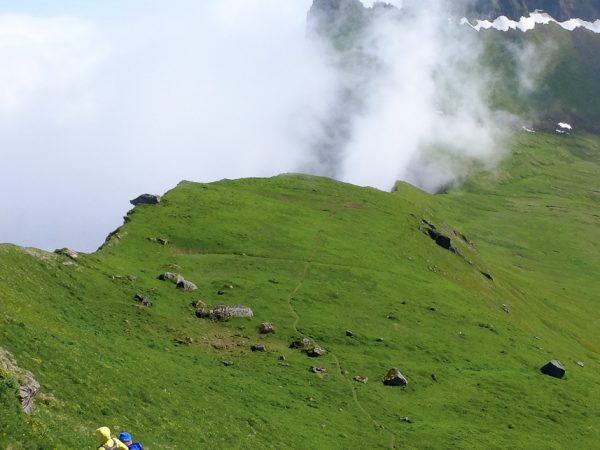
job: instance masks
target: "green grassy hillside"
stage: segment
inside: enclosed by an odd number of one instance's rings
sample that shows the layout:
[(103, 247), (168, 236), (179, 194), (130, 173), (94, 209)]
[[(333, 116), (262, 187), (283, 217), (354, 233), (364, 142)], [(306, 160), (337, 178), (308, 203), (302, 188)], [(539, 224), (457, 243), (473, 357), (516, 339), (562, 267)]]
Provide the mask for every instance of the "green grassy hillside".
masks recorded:
[[(20, 367), (31, 371), (42, 385), (33, 417), (20, 412), (14, 379), (0, 371), (0, 448), (93, 449), (92, 430), (106, 424), (116, 433), (127, 428), (149, 449), (190, 448), (557, 448), (594, 448), (600, 438), (600, 383), (599, 256), (600, 139), (588, 136), (557, 137), (527, 133), (515, 139), (512, 155), (496, 173), (479, 173), (463, 189), (434, 197), (402, 183), (393, 194), (305, 175), (285, 175), (268, 179), (227, 180), (210, 184), (184, 182), (166, 194), (159, 206), (138, 205), (127, 221), (99, 252), (82, 256), (73, 264), (64, 256), (7, 245), (0, 247), (0, 346), (13, 353)], [(219, 322), (195, 317), (194, 300), (214, 304), (242, 304), (253, 308), (254, 317)], [(198, 291), (184, 292), (157, 278), (164, 271), (178, 272), (198, 285)], [(460, 255), (438, 246), (427, 234), (422, 218), (434, 224), (439, 232), (450, 236)], [(289, 346), (291, 341), (306, 336), (328, 351), (317, 359)], [(410, 382), (406, 389), (383, 386), (382, 379), (390, 367), (398, 367)], [(565, 363), (566, 377), (560, 380), (540, 374), (540, 367), (555, 357)], [(261, 336), (256, 327), (265, 320), (274, 324), (276, 334)], [(133, 299), (138, 292), (150, 296), (154, 305), (146, 309)], [(324, 377), (308, 371), (313, 364), (328, 370)], [(251, 344), (265, 343), (267, 352), (251, 352)], [(352, 380), (357, 375), (369, 377), (367, 385)]]

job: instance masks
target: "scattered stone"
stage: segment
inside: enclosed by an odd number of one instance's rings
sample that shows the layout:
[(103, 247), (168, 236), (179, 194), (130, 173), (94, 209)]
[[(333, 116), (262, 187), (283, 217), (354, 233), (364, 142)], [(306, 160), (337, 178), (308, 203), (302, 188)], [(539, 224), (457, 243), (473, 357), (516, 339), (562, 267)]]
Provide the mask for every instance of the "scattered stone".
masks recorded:
[(286, 361), (286, 359), (285, 355), (280, 355), (278, 359), (281, 361)]
[(314, 373), (322, 375), (327, 373), (327, 370), (324, 368), (316, 366), (310, 366), (309, 370)]
[(175, 284), (177, 284), (181, 281), (185, 281), (184, 277), (179, 274), (171, 272), (165, 272), (161, 274), (160, 274), (158, 278), (160, 280), (165, 281), (169, 281)]
[(63, 248), (59, 249), (55, 249), (54, 253), (65, 256), (74, 260), (78, 259), (79, 258), (79, 254), (75, 251), (68, 248)]
[(137, 293), (134, 298), (139, 302), (143, 305), (142, 306), (148, 307), (152, 306), (152, 302), (150, 298), (141, 293)]
[(227, 366), (231, 366), (235, 364), (234, 363), (233, 361), (228, 361), (228, 360), (226, 361), (222, 361), (223, 365)]
[(344, 369), (342, 369), (341, 372), (342, 375), (347, 375), (349, 374), (348, 370)]
[(407, 416), (403, 417), (402, 420), (403, 422), (412, 423), (412, 420)]
[(438, 308), (436, 307), (430, 307), (429, 309), (434, 312), (438, 311)]
[(376, 340), (376, 342), (384, 342), (384, 338), (380, 337), (379, 336)]
[(185, 291), (191, 291), (196, 290), (198, 289), (196, 285), (188, 280), (183, 279), (179, 281), (178, 280), (176, 287)]
[(312, 348), (307, 350), (307, 355), (310, 357), (318, 357), (323, 356), (326, 352), (326, 350), (317, 345), (316, 345)]
[(358, 376), (353, 377), (354, 381), (355, 381), (359, 382), (363, 384), (367, 384), (369, 379), (367, 376), (362, 376), (356, 375)]
[(137, 281), (137, 277), (133, 275), (128, 275), (127, 277), (128, 281), (132, 282), (132, 283)]
[(346, 330), (345, 334), (347, 335), (345, 336), (351, 337), (353, 336), (353, 332), (350, 330)]
[(437, 376), (435, 374), (431, 374), (431, 376), (432, 380), (437, 382), (438, 380), (437, 381)]
[(193, 338), (189, 336), (185, 336), (187, 337), (177, 339), (176, 342), (179, 344), (184, 345), (188, 345), (188, 346), (193, 344)]
[(489, 331), (494, 331), (494, 328), (491, 324), (487, 323), (481, 323), (480, 322), (479, 327), (487, 329), (491, 330)]
[(563, 377), (565, 373), (565, 369), (561, 362), (557, 360), (552, 360), (540, 369), (542, 373), (559, 379)]
[(213, 310), (209, 310), (209, 317), (214, 319), (215, 320), (222, 322), (228, 321), (231, 317), (231, 314), (226, 310), (219, 310), (215, 311)]
[(221, 314), (226, 314), (232, 317), (253, 317), (253, 312), (251, 308), (241, 305), (226, 305), (222, 304), (214, 307), (212, 311), (214, 315)]
[(254, 344), (251, 346), (251, 350), (254, 352), (265, 352), (266, 350), (266, 348), (264, 344)]
[(201, 300), (197, 300), (192, 302), (192, 306), (196, 308), (208, 308), (207, 304)]
[(63, 262), (62, 265), (65, 266), (69, 267), (72, 266), (76, 266), (77, 264), (75, 262), (71, 261), (65, 261), (67, 262)]
[(225, 295), (226, 292), (222, 290), (218, 290), (217, 293), (217, 295)]
[(310, 339), (306, 338), (301, 338), (303, 339), (293, 341), (289, 346), (289, 348), (296, 349), (300, 348), (303, 349), (308, 349), (311, 345), (312, 343)]
[(136, 206), (140, 204), (154, 205), (160, 203), (161, 199), (161, 197), (157, 195), (147, 194), (143, 194), (130, 201), (132, 205)]
[(165, 246), (169, 244), (171, 242), (167, 239), (161, 238), (157, 238), (157, 242), (162, 245)]
[(274, 328), (272, 324), (267, 322), (263, 323), (261, 323), (258, 328), (260, 334), (265, 334), (274, 333)]
[(28, 415), (32, 415), (34, 411), (34, 399), (40, 388), (40, 384), (35, 378), (32, 373), (21, 368), (17, 364), (16, 360), (12, 354), (0, 347), (0, 367), (12, 377), (15, 379), (19, 386), (18, 395), (23, 411)]
[(508, 305), (504, 304), (501, 305), (503, 311), (508, 314), (510, 314), (510, 311)]
[(576, 364), (581, 367), (584, 367), (585, 366), (584, 362), (581, 361), (577, 361)]
[(397, 386), (404, 387), (408, 385), (408, 381), (401, 373), (397, 368), (391, 368), (387, 373), (383, 380), (384, 385), (389, 386)]
[(196, 317), (201, 318), (211, 318), (212, 316), (212, 312), (208, 307), (204, 306), (198, 306), (195, 312)]

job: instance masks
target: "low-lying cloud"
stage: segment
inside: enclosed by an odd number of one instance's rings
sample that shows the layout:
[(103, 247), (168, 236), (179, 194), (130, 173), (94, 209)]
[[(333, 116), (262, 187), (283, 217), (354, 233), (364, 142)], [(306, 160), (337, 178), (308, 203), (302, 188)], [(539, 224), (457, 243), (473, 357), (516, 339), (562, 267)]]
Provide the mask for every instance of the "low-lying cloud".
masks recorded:
[[(311, 0), (209, 0), (190, 7), (190, 2), (166, 3), (133, 1), (123, 14), (48, 16), (40, 17), (24, 14), (0, 14), (0, 151), (2, 156), (0, 240), (49, 249), (68, 245), (88, 252), (96, 248), (129, 208), (128, 200), (143, 192), (162, 193), (183, 179), (202, 181), (275, 174), (302, 170), (389, 190), (399, 178), (433, 191), (464, 176), (473, 160), (487, 164), (499, 158), (508, 116), (491, 110), (486, 103), (487, 77), (479, 62), (481, 48), (475, 31), (451, 22), (438, 1), (414, 2), (414, 10), (403, 18), (380, 17), (361, 43), (362, 51), (372, 56), (376, 69), (364, 73), (344, 67), (325, 44), (306, 37), (306, 16)], [(359, 93), (350, 107), (340, 95), (342, 91)]]

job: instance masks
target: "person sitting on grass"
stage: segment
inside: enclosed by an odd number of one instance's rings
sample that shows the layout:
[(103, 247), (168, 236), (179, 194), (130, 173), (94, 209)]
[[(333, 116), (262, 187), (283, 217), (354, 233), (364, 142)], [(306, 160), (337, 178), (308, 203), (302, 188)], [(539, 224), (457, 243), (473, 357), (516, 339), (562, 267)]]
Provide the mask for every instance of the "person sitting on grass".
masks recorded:
[(130, 450), (143, 450), (143, 446), (138, 442), (134, 442), (133, 443), (131, 434), (128, 432), (124, 432), (120, 433), (119, 438), (124, 444), (126, 444), (129, 449)]
[(122, 442), (119, 439), (111, 437), (110, 429), (107, 427), (99, 427), (95, 432), (98, 443), (97, 449), (110, 450), (128, 450), (128, 447)]

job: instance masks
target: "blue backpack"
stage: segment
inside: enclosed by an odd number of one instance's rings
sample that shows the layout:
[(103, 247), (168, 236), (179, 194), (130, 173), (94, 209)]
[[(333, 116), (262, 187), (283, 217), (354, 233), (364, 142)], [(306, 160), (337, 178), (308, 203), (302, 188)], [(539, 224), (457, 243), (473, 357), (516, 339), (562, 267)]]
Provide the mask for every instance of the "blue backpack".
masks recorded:
[(142, 444), (138, 442), (134, 442), (129, 446), (129, 450), (143, 450)]

